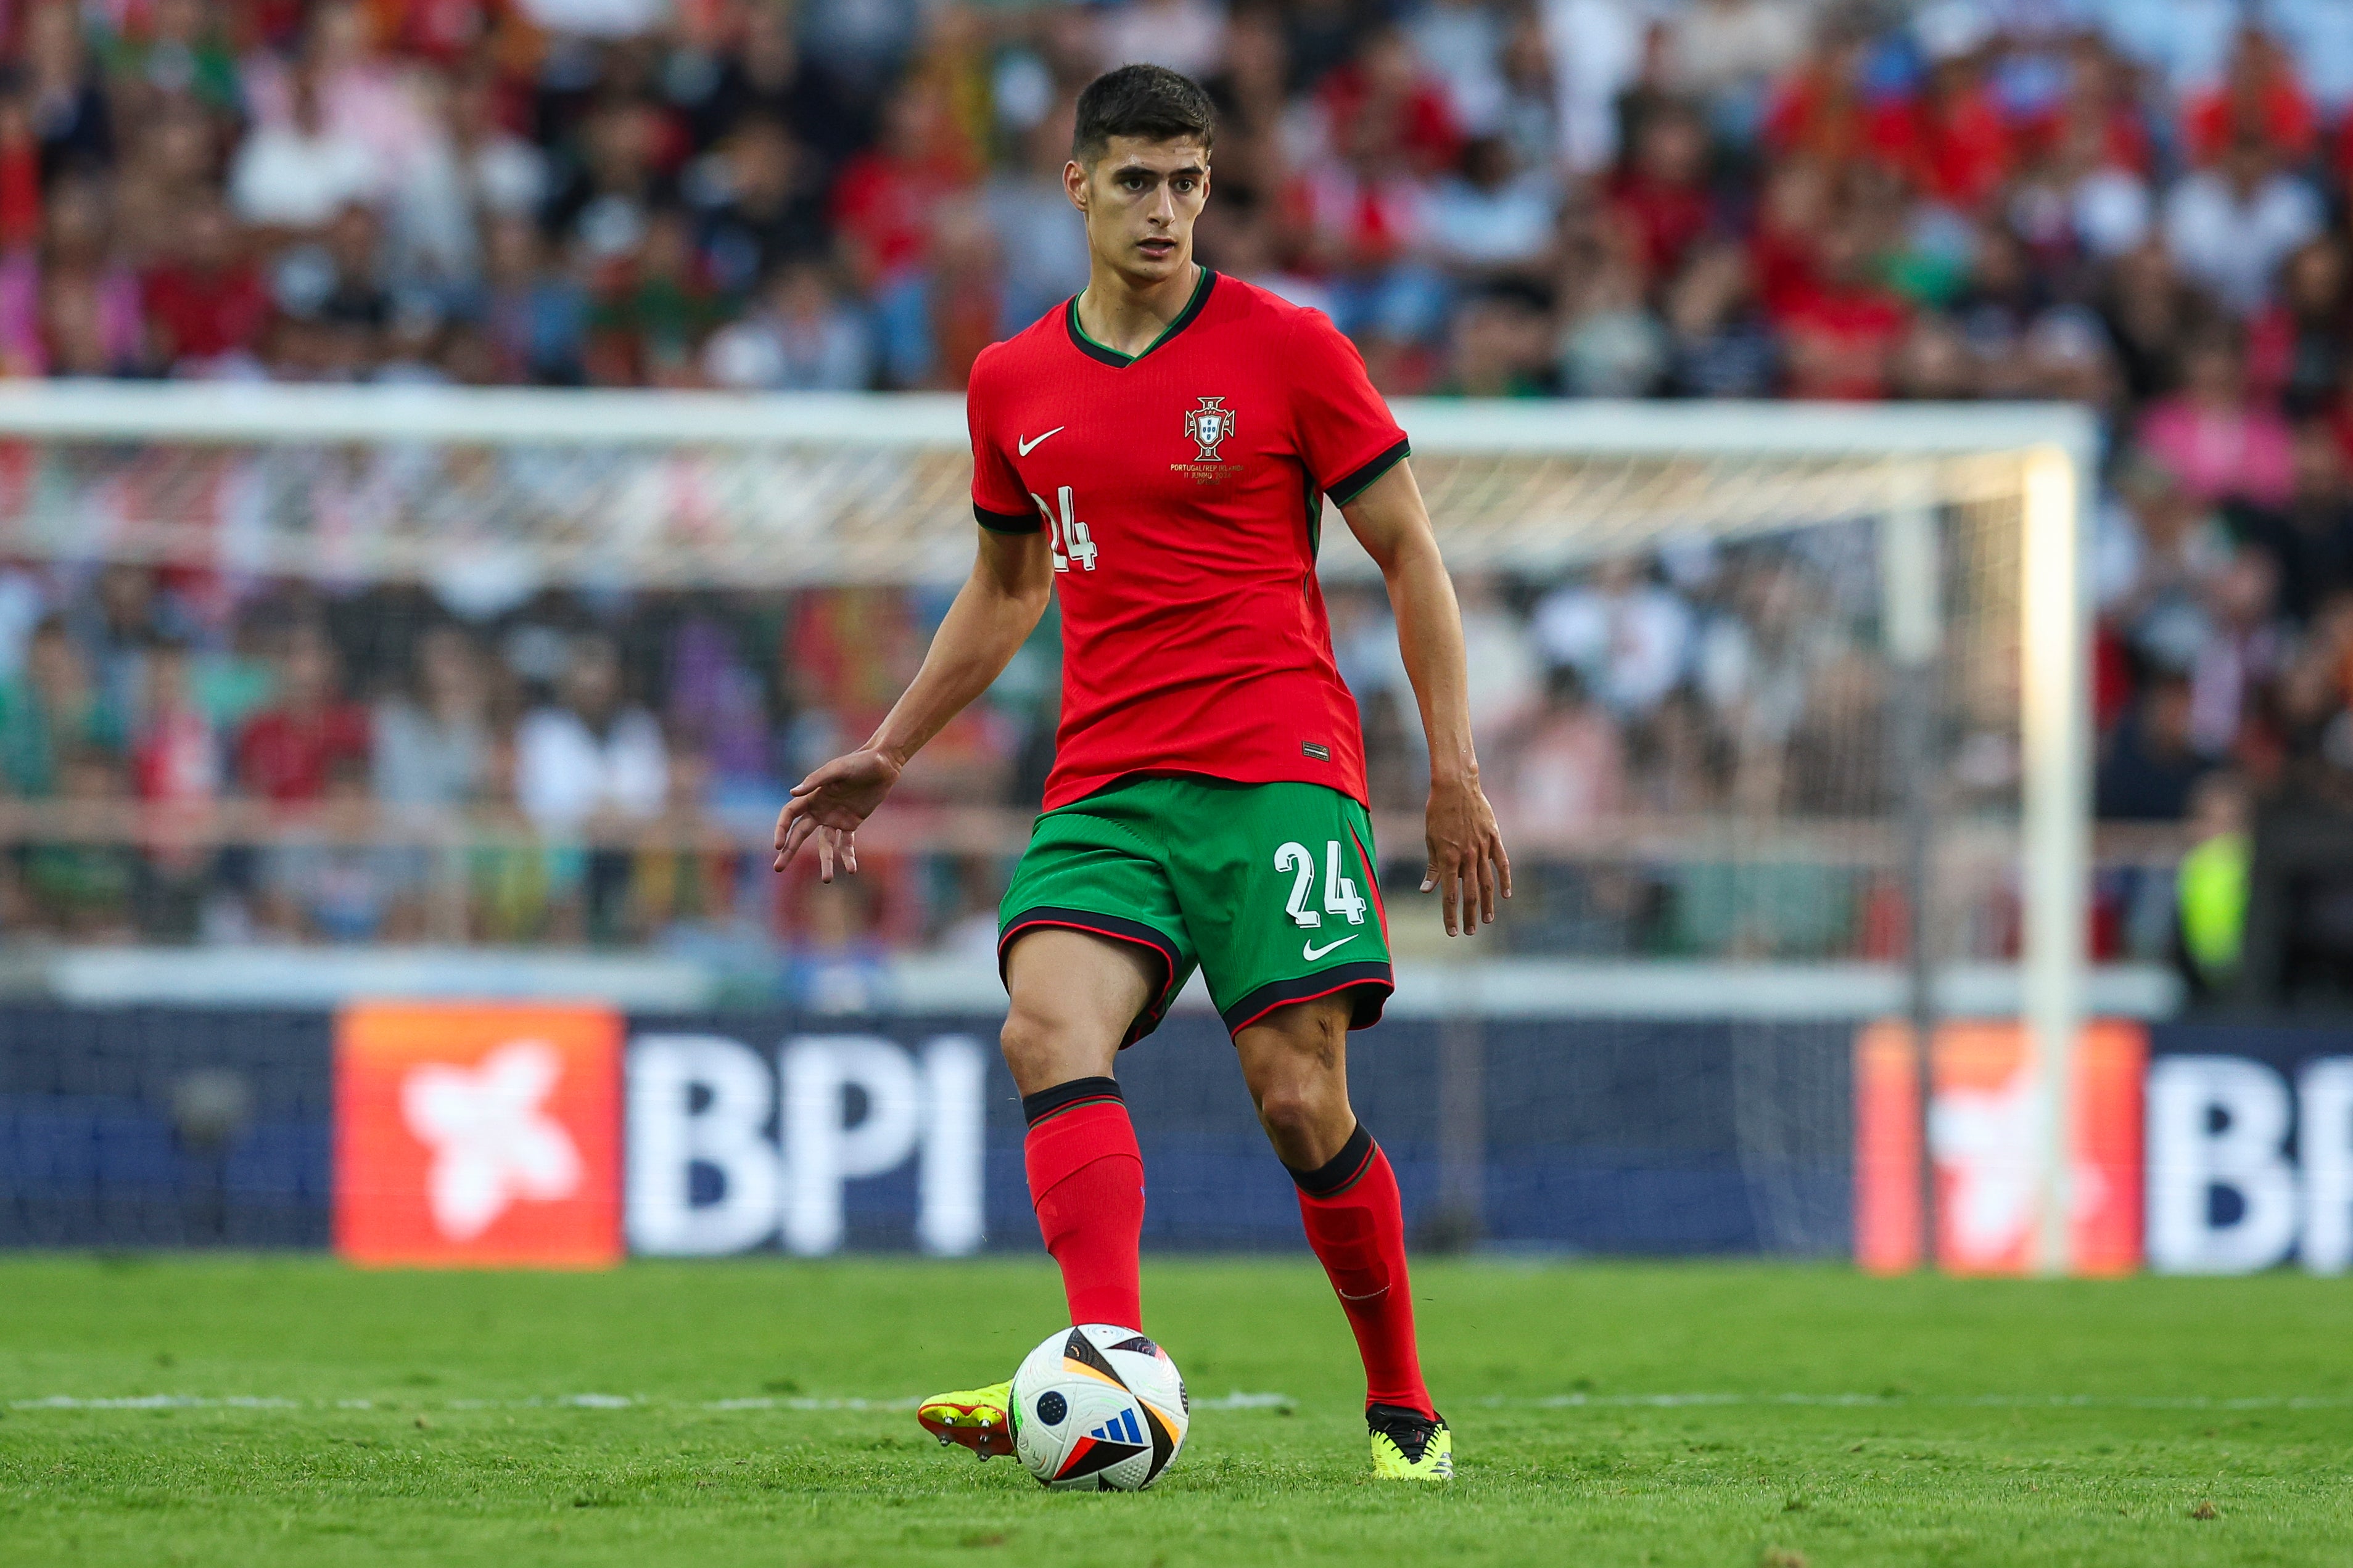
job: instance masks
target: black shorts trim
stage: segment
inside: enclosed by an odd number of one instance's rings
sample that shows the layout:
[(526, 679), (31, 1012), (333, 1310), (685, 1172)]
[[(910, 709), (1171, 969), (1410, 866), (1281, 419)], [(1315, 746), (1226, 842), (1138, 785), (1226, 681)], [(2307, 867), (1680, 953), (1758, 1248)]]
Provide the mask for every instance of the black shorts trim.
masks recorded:
[(1007, 983), (1008, 954), (1014, 940), (1028, 931), (1050, 928), (1073, 930), (1145, 947), (1161, 959), (1162, 973), (1155, 998), (1134, 1021), (1121, 1045), (1122, 1049), (1155, 1031), (1171, 1003), (1180, 957), (1166, 935), (1144, 922), (1094, 911), (1048, 906), (1033, 906), (1018, 913), (1002, 928), (997, 947), (1000, 984)]
[(1401, 437), (1392, 446), (1362, 466), (1324, 487), (1324, 492), (1335, 506), (1345, 507), (1398, 462), (1409, 456), (1409, 441)]
[(1001, 513), (982, 507), (976, 501), (973, 506), (974, 514), (980, 527), (992, 532), (1018, 535), (1039, 532), (1042, 527), (1042, 521), (1036, 511), (1022, 513)]
[(1236, 1034), (1278, 1008), (1354, 989), (1350, 1029), (1363, 1029), (1377, 1022), (1394, 986), (1391, 966), (1387, 961), (1368, 961), (1333, 967), (1293, 979), (1275, 982), (1261, 986), (1220, 1013), (1229, 1033)]

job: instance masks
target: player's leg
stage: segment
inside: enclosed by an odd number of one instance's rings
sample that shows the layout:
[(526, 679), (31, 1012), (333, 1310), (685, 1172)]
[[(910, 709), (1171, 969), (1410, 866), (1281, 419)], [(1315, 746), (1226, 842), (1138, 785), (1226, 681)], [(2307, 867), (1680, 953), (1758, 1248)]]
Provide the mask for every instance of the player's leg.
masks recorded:
[[(1029, 1120), (1024, 1163), (1042, 1240), (1060, 1269), (1071, 1323), (1109, 1322), (1140, 1330), (1140, 1233), (1144, 1209), (1144, 1167), (1112, 1067), (1135, 1020), (1151, 1007), (1162, 984), (1159, 961), (1132, 945), (1060, 927), (1041, 926), (1015, 934), (1004, 956), (1010, 1003), (1000, 1042)], [(944, 1443), (969, 1447), (982, 1458), (1012, 1452), (1009, 1381), (934, 1395), (918, 1405), (918, 1421)]]
[(1451, 1440), (1420, 1378), (1397, 1183), (1386, 1159), (1351, 1110), (1345, 1077), (1345, 1034), (1377, 1022), (1391, 984), (1386, 918), (1376, 873), (1371, 822), (1361, 803), (1327, 787), (1291, 783), (1237, 788), (1193, 787), (1199, 801), (1194, 830), (1170, 859), (1187, 927), (1198, 936), (1203, 972), (1235, 1043), (1261, 1120), (1296, 1185), (1305, 1232), (1340, 1296), (1365, 1363), (1377, 1475), (1438, 1479), (1451, 1475)]
[[(1195, 963), (1162, 866), (1138, 853), (1133, 792), (1114, 790), (1041, 818), (1006, 897), (999, 951), (1010, 1002), (1001, 1043), (1028, 1117), (1024, 1162), (1042, 1237), (1061, 1272), (1071, 1321), (1141, 1329), (1138, 1250), (1144, 1203), (1142, 1161), (1112, 1067), (1119, 1048), (1153, 1029)], [(973, 1447), (983, 1458), (1014, 1450), (1008, 1424), (1009, 1382), (938, 1395), (919, 1406), (918, 1419), (941, 1440)]]
[(1303, 1226), (1349, 1320), (1367, 1377), (1367, 1411), (1377, 1474), (1397, 1479), (1443, 1479), (1451, 1477), (1451, 1437), (1430, 1401), (1419, 1367), (1398, 1188), (1385, 1155), (1352, 1111), (1346, 1088), (1345, 1043), (1354, 1005), (1344, 994), (1286, 1006), (1238, 1031), (1235, 1039), (1242, 1070), (1263, 1127), (1297, 1188)]
[(1141, 1331), (1138, 1247), (1145, 1207), (1142, 1159), (1112, 1065), (1134, 1023), (1158, 997), (1165, 967), (1154, 954), (1131, 944), (1066, 928), (1040, 927), (1019, 934), (1006, 955), (1010, 1005), (1002, 1035), (1003, 1052), (1022, 1097), (1026, 1121), (1025, 1166), (1042, 1238), (1061, 1272), (1072, 1323), (1106, 1322)]

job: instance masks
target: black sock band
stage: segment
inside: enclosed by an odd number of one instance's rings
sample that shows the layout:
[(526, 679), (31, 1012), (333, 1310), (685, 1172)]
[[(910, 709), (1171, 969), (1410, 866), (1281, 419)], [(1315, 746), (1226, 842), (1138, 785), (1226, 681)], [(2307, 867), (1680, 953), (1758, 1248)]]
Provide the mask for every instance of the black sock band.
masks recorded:
[(1124, 1103), (1124, 1097), (1115, 1079), (1110, 1077), (1091, 1077), (1068, 1081), (1023, 1098), (1022, 1104), (1027, 1123), (1033, 1128), (1048, 1119), (1083, 1105), (1104, 1102)]
[(1359, 1121), (1339, 1152), (1329, 1162), (1315, 1170), (1303, 1172), (1285, 1165), (1295, 1184), (1309, 1196), (1328, 1199), (1345, 1191), (1363, 1176), (1377, 1148), (1369, 1133)]

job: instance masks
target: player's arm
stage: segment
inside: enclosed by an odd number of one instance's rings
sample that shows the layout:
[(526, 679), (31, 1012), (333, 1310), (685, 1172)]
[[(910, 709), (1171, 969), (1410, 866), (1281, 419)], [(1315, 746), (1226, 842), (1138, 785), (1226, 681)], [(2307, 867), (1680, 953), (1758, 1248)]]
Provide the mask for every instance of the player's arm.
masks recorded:
[(1482, 793), (1468, 712), (1466, 657), (1458, 604), (1409, 462), (1401, 459), (1341, 509), (1354, 533), (1383, 573), (1396, 620), (1403, 659), (1417, 698), (1430, 755), (1431, 786), (1427, 814), (1428, 868), (1421, 890), (1439, 889), (1448, 934), (1474, 934), (1479, 923), (1495, 921), (1497, 896), (1511, 897), (1511, 867), (1493, 810)]
[(1043, 531), (1015, 533), (983, 530), (974, 568), (940, 626), (915, 678), (863, 747), (819, 766), (794, 787), (776, 826), (774, 868), (779, 872), (812, 837), (817, 837), (822, 881), (832, 880), (837, 856), (847, 871), (857, 870), (853, 832), (879, 805), (910, 758), (995, 680), (1036, 626), (1050, 596), (1053, 570)]

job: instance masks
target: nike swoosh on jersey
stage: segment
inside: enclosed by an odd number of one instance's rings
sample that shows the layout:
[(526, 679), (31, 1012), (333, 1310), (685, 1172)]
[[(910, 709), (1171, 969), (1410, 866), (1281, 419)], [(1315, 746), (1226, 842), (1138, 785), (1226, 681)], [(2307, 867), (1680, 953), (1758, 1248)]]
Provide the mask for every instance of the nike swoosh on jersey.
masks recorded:
[(1055, 427), (1034, 438), (1021, 439), (1017, 437), (1017, 444), (1019, 456), (1026, 457), (1039, 445), (1052, 436), (1068, 427), (1066, 426)]
[(1309, 962), (1315, 961), (1354, 940), (1362, 933), (1354, 933), (1320, 948), (1314, 946), (1312, 942), (1303, 942), (1303, 957)]

